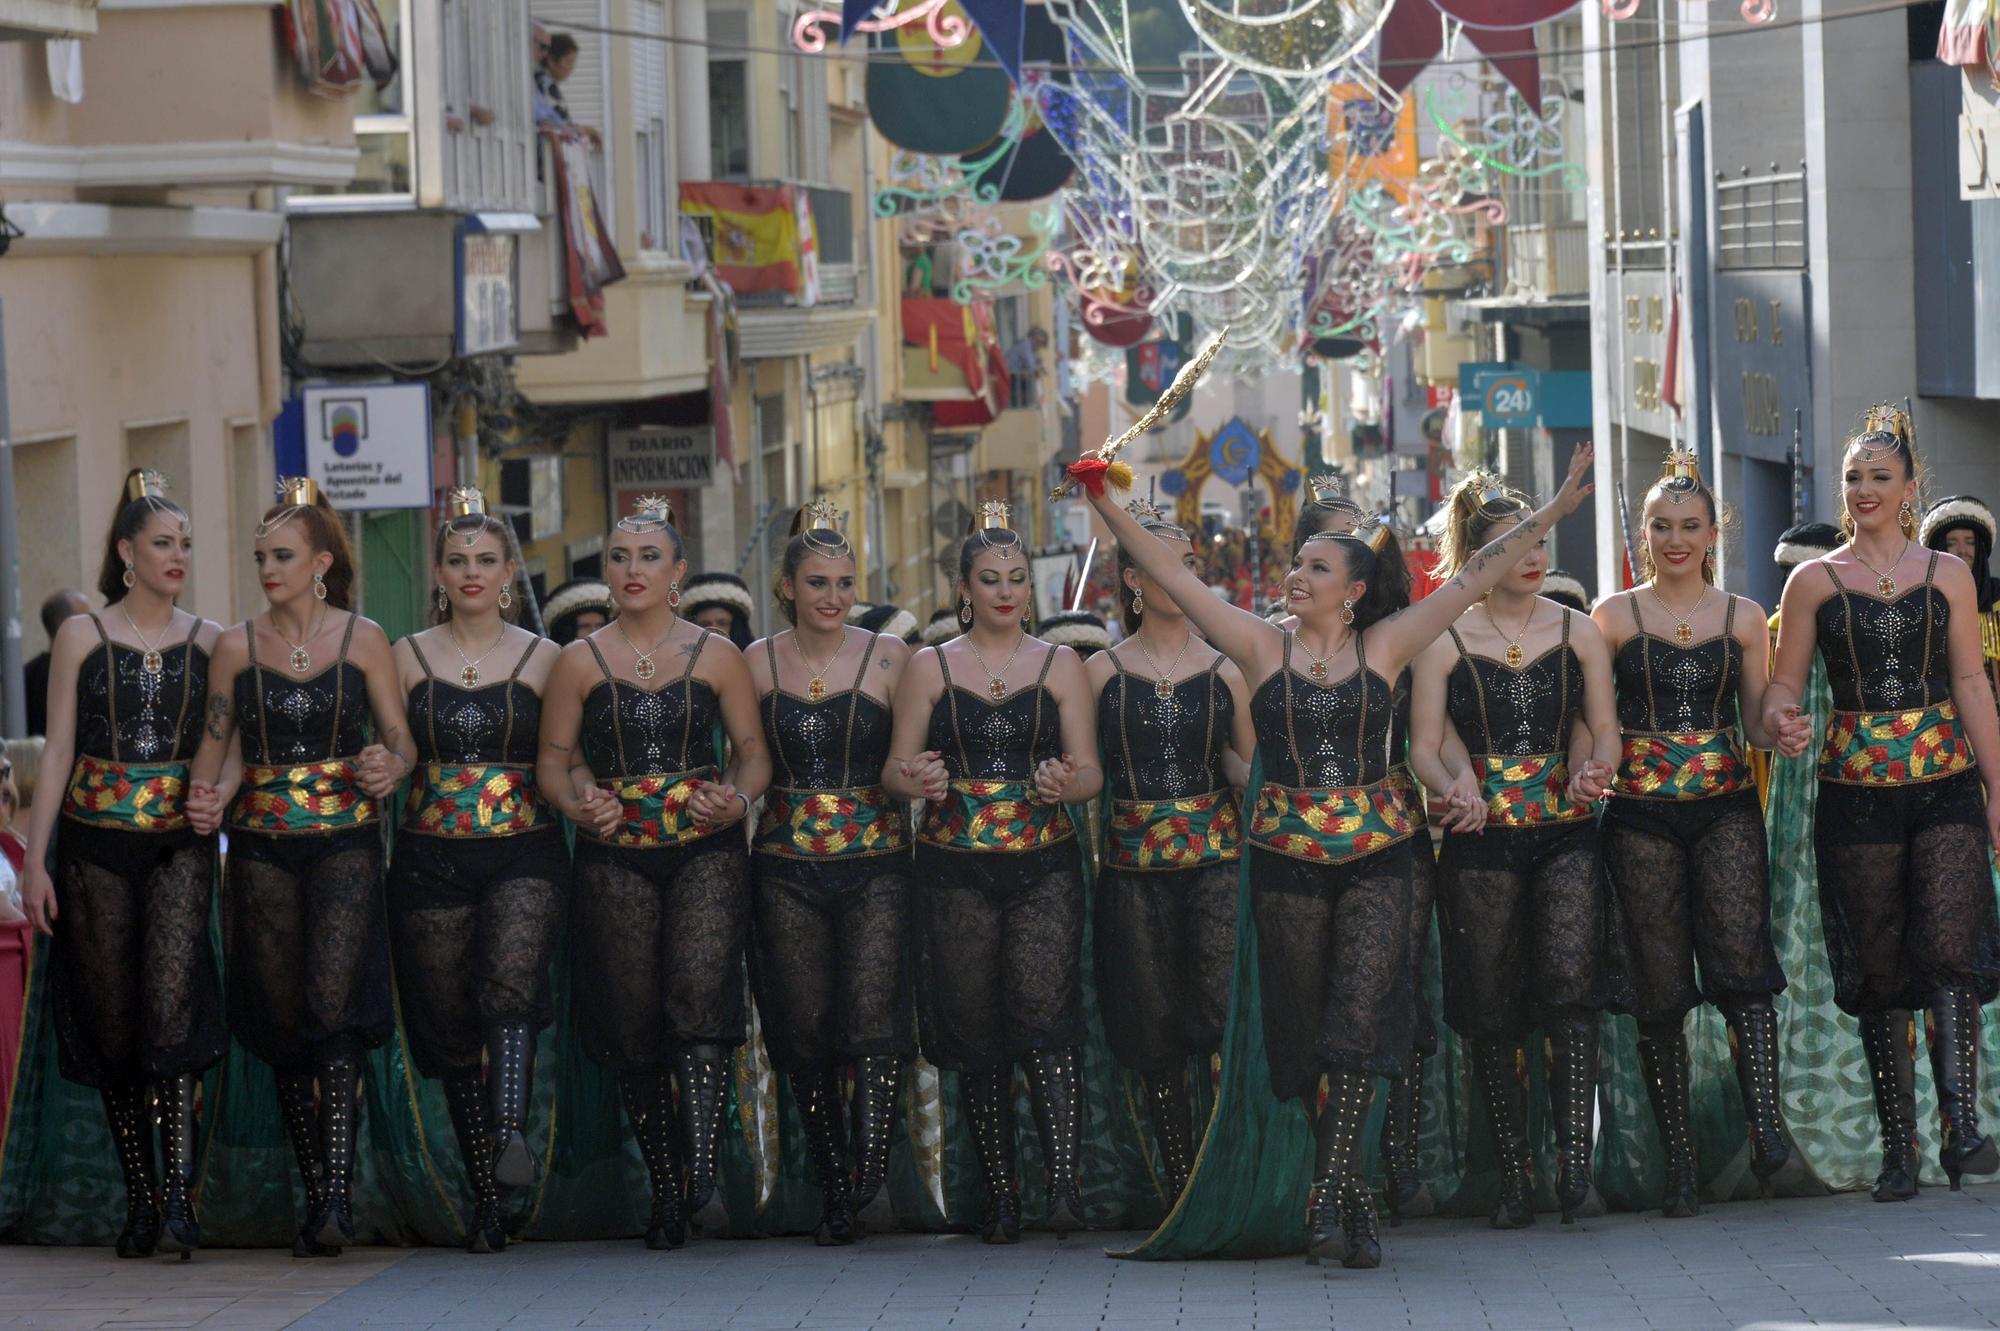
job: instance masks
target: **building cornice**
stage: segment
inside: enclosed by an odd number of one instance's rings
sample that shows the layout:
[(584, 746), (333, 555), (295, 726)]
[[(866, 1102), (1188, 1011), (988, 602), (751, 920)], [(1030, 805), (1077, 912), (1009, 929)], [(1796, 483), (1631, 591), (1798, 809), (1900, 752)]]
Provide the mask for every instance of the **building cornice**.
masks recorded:
[(315, 186), (347, 184), (353, 177), (360, 156), (355, 148), (260, 139), (254, 140), (77, 146), (0, 139), (0, 185), (27, 185), (78, 188), (143, 187), (176, 188), (276, 185)]
[(849, 346), (876, 326), (877, 310), (871, 306), (770, 306), (739, 308), (738, 320), (741, 354), (745, 359), (771, 359), (804, 355), (812, 352)]
[(278, 243), (285, 221), (281, 213), (234, 208), (123, 206), (82, 203), (14, 202), (5, 206), (6, 219), (24, 233), (12, 241), (8, 258), (139, 255), (225, 256), (255, 254)]

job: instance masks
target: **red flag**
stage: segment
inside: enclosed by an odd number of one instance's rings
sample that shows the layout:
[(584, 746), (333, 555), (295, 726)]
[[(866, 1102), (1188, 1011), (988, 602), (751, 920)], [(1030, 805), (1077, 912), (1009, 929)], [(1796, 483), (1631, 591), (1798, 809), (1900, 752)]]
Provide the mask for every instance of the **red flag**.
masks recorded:
[(1680, 329), (1681, 309), (1678, 291), (1672, 295), (1670, 314), (1666, 335), (1665, 359), (1661, 374), (1660, 399), (1677, 417), (1683, 415), (1683, 403), (1680, 381)]

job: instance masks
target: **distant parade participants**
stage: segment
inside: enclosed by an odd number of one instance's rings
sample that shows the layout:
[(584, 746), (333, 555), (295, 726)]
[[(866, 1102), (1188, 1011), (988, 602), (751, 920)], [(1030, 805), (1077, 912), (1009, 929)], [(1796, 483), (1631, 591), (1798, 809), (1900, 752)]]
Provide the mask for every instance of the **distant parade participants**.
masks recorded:
[[(904, 802), (886, 792), (880, 777), (889, 757), (893, 694), (911, 655), (900, 636), (849, 626), (857, 571), (854, 552), (832, 503), (817, 500), (799, 513), (773, 591), (790, 628), (753, 645), (748, 658), (775, 773), (755, 835), (752, 977), (766, 1044), (774, 1063), (789, 1079), (823, 1195), (823, 1215), (814, 1237), (820, 1245), (849, 1244), (867, 1228), (886, 1231), (896, 1223), (887, 1182), (891, 1126), (904, 1064), (914, 1052), (909, 978), (910, 841)], [(854, 1075), (852, 1151), (846, 1126), (846, 1069)]]
[[(68, 775), (64, 793), (34, 800), (24, 871), (23, 906), (34, 926), (52, 936), (50, 989), (60, 1071), (67, 1080), (99, 1089), (126, 1190), (127, 1221), (115, 1247), (121, 1258), (194, 1250), (201, 1237), (193, 1200), (195, 1081), (227, 1048), (219, 988), (209, 936), (216, 842), (192, 828), (184, 810), (189, 760), (197, 746), (217, 625), (177, 608), (193, 551), (189, 519), (159, 473), (134, 470), (124, 481), (107, 536), (98, 587), (107, 611), (66, 620), (52, 639), (43, 771)], [(151, 1126), (156, 1112), (159, 1126), (158, 1180)], [(56, 851), (54, 879), (45, 865), (52, 840)]]
[(1578, 447), (1558, 498), (1462, 562), (1456, 576), (1419, 603), (1407, 604), (1407, 570), (1392, 532), (1376, 522), (1354, 531), (1327, 530), (1301, 542), (1284, 588), (1299, 627), (1291, 632), (1216, 600), (1170, 544), (1149, 533), (1106, 494), (1106, 460), (1093, 456), (1070, 468), (1123, 551), (1254, 684), (1250, 707), (1265, 777), (1251, 816), (1249, 869), (1272, 1090), (1279, 1099), (1299, 1098), (1312, 1113), (1323, 1074), (1327, 1101), (1319, 1112), (1307, 1246), (1309, 1262), (1337, 1256), (1348, 1268), (1378, 1267), (1381, 1255), (1372, 1200), (1359, 1175), (1359, 1138), (1376, 1077), (1402, 1074), (1410, 1048), (1412, 816), (1398, 787), (1389, 784), (1395, 681), (1412, 658), (1514, 568), (1558, 517), (1573, 510), (1587, 493), (1591, 448)]
[[(1185, 1189), (1195, 1150), (1186, 1076), (1190, 1059), (1206, 1060), (1221, 1049), (1232, 981), (1242, 828), (1240, 797), (1254, 745), (1247, 688), (1236, 666), (1192, 634), (1186, 617), (1164, 589), (1141, 573), (1121, 546), (1117, 560), (1125, 635), (1118, 646), (1090, 657), (1086, 666), (1097, 701), (1097, 736), (1111, 805), (1102, 876), (1095, 886), (1094, 944), (1097, 990), (1108, 1042), (1117, 1059), (1140, 1075), (1171, 1199)], [(1148, 503), (1136, 501), (1127, 507), (1148, 533), (1170, 547), (1190, 571), (1199, 571), (1189, 536)]]
[[(1613, 892), (1613, 1006), (1638, 1020), (1641, 1065), (1666, 1156), (1665, 1216), (1682, 1218), (1697, 1213), (1697, 1176), (1684, 1018), (1704, 1001), (1718, 1006), (1728, 1019), (1750, 1136), (1752, 1171), (1768, 1193), (1770, 1179), (1790, 1158), (1780, 1110), (1777, 1018), (1771, 998), (1785, 983), (1772, 939), (1766, 832), (1747, 761), (1746, 745), (1772, 746), (1763, 724), (1768, 629), (1762, 607), (1714, 588), (1718, 515), (1713, 493), (1700, 481), (1693, 453), (1676, 450), (1642, 504), (1641, 587), (1611, 595), (1597, 607), (1594, 618), (1612, 652), (1623, 753), (1601, 829)], [(1811, 722), (1795, 717), (1785, 723), (1805, 739)]]
[(1042, 618), (1035, 626), (1038, 638), (1056, 645), (1070, 647), (1084, 662), (1089, 662), (1098, 654), (1109, 649), (1111, 644), (1108, 626), (1102, 618), (1089, 611), (1076, 610), (1059, 612)]
[[(1446, 1020), (1471, 1045), (1476, 1074), (1501, 1157), (1502, 1187), (1491, 1221), (1496, 1228), (1522, 1227), (1533, 1222), (1526, 1102), (1526, 1037), (1540, 1027), (1550, 1048), (1549, 1088), (1559, 1160), (1555, 1191), (1564, 1222), (1603, 1212), (1591, 1171), (1606, 900), (1593, 806), (1609, 787), (1620, 750), (1609, 651), (1589, 618), (1538, 596), (1546, 560), (1541, 526), (1529, 532), (1524, 558), (1417, 661), (1414, 677), (1412, 753), (1425, 784), (1456, 796), (1438, 865)], [(1528, 499), (1481, 472), (1461, 480), (1450, 497), (1442, 567), (1456, 573), (1486, 544), (1520, 531), (1539, 516)], [(1440, 752), (1448, 722), (1472, 755), (1469, 768), (1449, 771)]]
[(614, 608), (608, 586), (598, 578), (580, 578), (560, 585), (542, 604), (543, 621), (549, 636), (559, 646), (565, 646), (581, 637), (586, 637), (609, 622)]
[(1546, 599), (1586, 615), (1591, 612), (1590, 598), (1584, 585), (1577, 577), (1565, 571), (1551, 568), (1544, 574), (1542, 596)]
[[(578, 1028), (587, 1057), (620, 1075), (627, 1113), (653, 1185), (646, 1243), (653, 1250), (681, 1247), (691, 1223), (715, 1234), (729, 1222), (716, 1178), (729, 1052), (747, 1038), (742, 961), (750, 910), (748, 851), (739, 825), (769, 781), (771, 769), (749, 669), (731, 642), (678, 616), (686, 567), (683, 543), (664, 500), (648, 497), (611, 532), (606, 562), (617, 615), (610, 624), (564, 649), (545, 686), (537, 775), (540, 791), (578, 827), (571, 912)], [(678, 1070), (682, 1140), (677, 1140), (671, 1076)], [(718, 751), (718, 724), (729, 742), (728, 766)]]
[(450, 515), (433, 539), (434, 627), (400, 640), (395, 651), (419, 764), (390, 870), (388, 897), (392, 947), (404, 1021), (418, 1072), (440, 1078), (476, 1203), (466, 1245), (472, 1253), (496, 1252), (506, 1247), (501, 1188), (533, 1184), (536, 1170), (525, 1136), (536, 1036), (551, 1020), (548, 977), (571, 871), (560, 822), (534, 780), (542, 696), (559, 648), (510, 622), (517, 571), (505, 526), (475, 489), (450, 494)]
[(1085, 903), (1076, 830), (1065, 805), (1088, 802), (1101, 788), (1088, 677), (1074, 652), (1037, 640), (1026, 629), (1032, 598), (1030, 561), (1003, 502), (987, 500), (959, 554), (959, 637), (916, 654), (896, 694), (894, 732), (883, 782), (897, 797), (927, 802), (917, 833), (918, 1000), (923, 1051), (930, 1063), (959, 1073), (988, 1196), (983, 1236), (988, 1243), (1018, 1242), (1021, 1222), (1015, 1171), (1012, 1067), (1024, 1066), (1049, 1177), (1048, 1227), (1061, 1234), (1084, 1225), (1081, 1188), (1083, 1015), (1081, 977)]
[[(355, 1240), (352, 1205), (362, 1055), (389, 1038), (394, 1021), (385, 930), (380, 821), (382, 807), (415, 761), (392, 649), (380, 626), (350, 611), (354, 567), (343, 522), (310, 478), (291, 478), (255, 530), (255, 557), (270, 609), (219, 638), (210, 673), (205, 736), (194, 761), (188, 816), (204, 832), (227, 820), (231, 840), (224, 900), (230, 1028), (239, 1041), (276, 1072), (279, 1098), (304, 1183), (309, 1213), (293, 1250), (300, 1256), (334, 1255)], [(242, 758), (240, 789), (233, 777), (232, 751)]]
[(748, 586), (741, 577), (726, 572), (708, 572), (689, 578), (681, 589), (682, 601), (677, 613), (697, 626), (718, 634), (740, 650), (749, 647), (756, 636), (751, 626), (755, 605)]
[[(1980, 1128), (1977, 1103), (1980, 1008), (2000, 993), (2000, 928), (1996, 928), (1990, 849), (2000, 822), (2000, 726), (1981, 648), (1981, 589), (1962, 560), (1917, 543), (1920, 472), (1907, 415), (1887, 406), (1874, 408), (1845, 450), (1842, 472), (1844, 546), (1795, 570), (1785, 589), (1776, 664), (1765, 702), (1766, 726), (1775, 733), (1799, 710), (1815, 650), (1824, 661), (1835, 707), (1820, 753), (1816, 846), (1823, 922), (1839, 1007), (1858, 1018), (1872, 1074), (1885, 1158), (1873, 1194), (1879, 1202), (1907, 1199), (1918, 1191), (1911, 1008), (1929, 1008), (1929, 1048), (1943, 1131), (1940, 1163), (1956, 1190), (1962, 1173), (1989, 1174), (2000, 1168), (2000, 1152)], [(1806, 737), (1785, 732), (1781, 753), (1803, 753)]]
[(1996, 520), (1988, 506), (1973, 496), (1953, 496), (1937, 501), (1925, 513), (1920, 526), (1919, 540), (1926, 547), (1951, 553), (1966, 563), (1973, 576), (1980, 619), (1982, 652), (1991, 685), (2000, 693), (2000, 582), (1991, 575), (1991, 561), (1995, 542)]

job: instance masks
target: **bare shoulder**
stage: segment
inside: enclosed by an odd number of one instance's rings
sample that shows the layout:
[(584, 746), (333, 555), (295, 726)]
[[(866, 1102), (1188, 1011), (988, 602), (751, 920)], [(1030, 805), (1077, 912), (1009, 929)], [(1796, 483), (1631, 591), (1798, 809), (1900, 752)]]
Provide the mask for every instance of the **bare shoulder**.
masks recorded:
[(390, 641), (386, 633), (378, 623), (355, 612), (350, 612), (353, 618), (352, 631), (352, 645), (360, 650), (386, 652), (390, 651)]
[(1607, 651), (1607, 640), (1604, 632), (1592, 617), (1565, 606), (1558, 606), (1566, 620), (1570, 642), (1574, 646), (1587, 650)]
[(200, 619), (194, 633), (195, 646), (212, 656), (219, 640), (226, 631), (218, 622), (206, 619)]
[(877, 633), (874, 647), (875, 669), (886, 671), (899, 671), (907, 667), (913, 657), (912, 650), (904, 640), (898, 637)]
[(1086, 675), (1092, 690), (1093, 696), (1100, 695), (1104, 687), (1117, 672), (1118, 662), (1114, 655), (1118, 650), (1117, 646), (1094, 654), (1085, 664)]
[[(211, 678), (221, 678), (223, 671), (239, 670), (247, 665), (248, 655), (246, 648), (247, 637), (252, 630), (248, 620), (218, 630), (216, 638), (210, 643), (208, 649), (211, 661)], [(76, 621), (71, 621), (63, 626), (66, 632)]]

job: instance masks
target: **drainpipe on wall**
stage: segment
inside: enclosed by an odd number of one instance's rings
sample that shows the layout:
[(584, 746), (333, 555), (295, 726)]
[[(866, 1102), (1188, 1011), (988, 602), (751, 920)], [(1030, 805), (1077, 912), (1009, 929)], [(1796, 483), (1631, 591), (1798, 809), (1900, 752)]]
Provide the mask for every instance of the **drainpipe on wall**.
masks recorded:
[(17, 546), (17, 513), (5, 349), (4, 300), (0, 300), (0, 575), (0, 626), (0, 696), (0, 724), (9, 737), (26, 735), (25, 696), (22, 649), (22, 604)]

